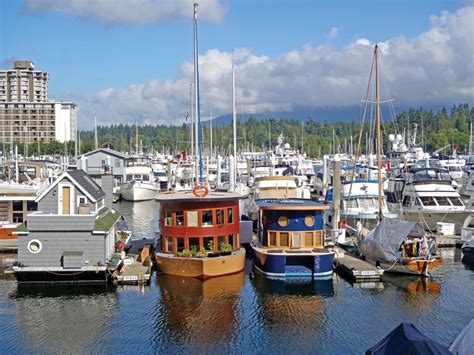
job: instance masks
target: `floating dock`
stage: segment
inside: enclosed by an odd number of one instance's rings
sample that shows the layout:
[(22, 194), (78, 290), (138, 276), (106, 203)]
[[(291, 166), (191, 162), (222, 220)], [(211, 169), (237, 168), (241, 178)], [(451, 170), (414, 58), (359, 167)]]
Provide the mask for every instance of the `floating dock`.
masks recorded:
[(117, 282), (120, 284), (145, 284), (149, 283), (151, 274), (151, 266), (146, 266), (139, 262), (135, 261), (130, 265), (124, 265), (120, 273), (117, 277)]
[(464, 243), (464, 242), (459, 235), (450, 235), (452, 236), (444, 235), (436, 235), (436, 240), (438, 248), (445, 248), (454, 247), (461, 248)]
[(378, 268), (371, 264), (347, 253), (345, 250), (339, 247), (335, 247), (336, 255), (335, 263), (336, 265), (336, 270), (343, 273), (354, 281), (358, 282), (379, 281), (385, 270)]

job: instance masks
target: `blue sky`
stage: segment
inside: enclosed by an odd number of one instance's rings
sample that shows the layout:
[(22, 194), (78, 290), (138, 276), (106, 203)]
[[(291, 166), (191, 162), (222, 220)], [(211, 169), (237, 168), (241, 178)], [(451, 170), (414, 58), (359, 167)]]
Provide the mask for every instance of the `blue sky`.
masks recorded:
[[(50, 74), (50, 98), (78, 101), (87, 117), (94, 111), (108, 111), (110, 102), (96, 103), (105, 96), (99, 93), (111, 89), (117, 98), (124, 98), (130, 85), (153, 89), (167, 81), (174, 85), (187, 78), (185, 64), (192, 59), (192, 19), (185, 14), (192, 14), (192, 1), (126, 0), (108, 1), (96, 0), (104, 5), (91, 10), (83, 0), (2, 0), (0, 4), (0, 68), (8, 68), (12, 59), (29, 59), (36, 63), (36, 69), (45, 70)], [(235, 48), (247, 51), (241, 58), (243, 72), (256, 57), (258, 62), (268, 58), (277, 64), (290, 53), (296, 52), (306, 59), (310, 53), (315, 58), (325, 52), (329, 56), (351, 55), (350, 46), (360, 39), (367, 39), (370, 43), (394, 41), (401, 38), (414, 41), (435, 26), (432, 15), (438, 17), (438, 28), (454, 27), (451, 20), (442, 18), (444, 12), (457, 20), (457, 10), (471, 6), (471, 1), (443, 0), (378, 0), (335, 0), (331, 1), (289, 0), (248, 0), (236, 1), (204, 0), (200, 8), (200, 54), (222, 59)], [(147, 17), (136, 9), (141, 6), (156, 6), (154, 10), (161, 11), (160, 3), (173, 3), (173, 9), (164, 17)], [(204, 89), (217, 89), (225, 80), (214, 82), (204, 74)], [(468, 24), (463, 37), (468, 43), (473, 40), (473, 27)], [(142, 111), (141, 116), (152, 122), (160, 122), (164, 119)], [(185, 98), (167, 99), (165, 116), (170, 116), (169, 106)], [(259, 108), (249, 106), (249, 110), (271, 110), (273, 105), (269, 102)], [(246, 85), (250, 96), (256, 99), (251, 90), (256, 90), (249, 81)], [(157, 108), (147, 101), (141, 103), (152, 111)], [(458, 16), (459, 21), (472, 18), (470, 13)], [(335, 103), (315, 100), (317, 105), (332, 105)], [(467, 99), (472, 98), (468, 81), (466, 89)], [(466, 62), (472, 54), (472, 45), (467, 50)], [(130, 108), (129, 116), (138, 115), (137, 110)], [(292, 103), (287, 102), (276, 109), (282, 109)], [(217, 53), (209, 54), (210, 49), (217, 49)], [(367, 72), (370, 61), (362, 69)], [(173, 114), (180, 117), (182, 109)], [(155, 95), (164, 94), (161, 88)], [(226, 105), (221, 105), (221, 110), (226, 111)], [(142, 91), (140, 98), (146, 100)], [(244, 102), (247, 94), (242, 92)], [(346, 74), (341, 68), (341, 77)], [(332, 72), (338, 68), (327, 68)], [(433, 100), (440, 98), (433, 94)], [(411, 63), (413, 67), (421, 63)], [(124, 115), (120, 120), (128, 120)]]

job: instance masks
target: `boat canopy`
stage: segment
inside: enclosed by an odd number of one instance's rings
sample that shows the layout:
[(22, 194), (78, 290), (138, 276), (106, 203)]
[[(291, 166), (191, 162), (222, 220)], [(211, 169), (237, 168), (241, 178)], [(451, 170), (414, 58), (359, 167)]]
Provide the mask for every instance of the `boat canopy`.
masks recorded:
[(426, 336), (422, 333), (411, 323), (402, 323), (391, 332), (378, 343), (366, 351), (366, 355), (405, 354), (437, 354), (441, 355), (446, 354), (451, 354), (448, 348), (443, 345), (436, 342)]
[(371, 260), (378, 260), (381, 262), (393, 263), (398, 259), (397, 254), (400, 249), (400, 245), (410, 236), (418, 237), (422, 238), (425, 234), (423, 227), (419, 223), (411, 221), (406, 221), (390, 218), (384, 218), (377, 226), (376, 228), (370, 231), (366, 237), (362, 238), (359, 242), (359, 249), (362, 255)]

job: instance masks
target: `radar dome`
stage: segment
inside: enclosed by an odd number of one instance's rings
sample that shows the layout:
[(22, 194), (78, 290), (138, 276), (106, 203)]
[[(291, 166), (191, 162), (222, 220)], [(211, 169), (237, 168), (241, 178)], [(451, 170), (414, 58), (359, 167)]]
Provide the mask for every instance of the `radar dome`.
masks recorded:
[(396, 139), (397, 137), (397, 140), (401, 141), (402, 139), (403, 138), (401, 134), (397, 134)]
[(388, 136), (390, 142), (393, 142), (395, 138), (396, 137), (392, 134), (389, 134), (389, 138)]

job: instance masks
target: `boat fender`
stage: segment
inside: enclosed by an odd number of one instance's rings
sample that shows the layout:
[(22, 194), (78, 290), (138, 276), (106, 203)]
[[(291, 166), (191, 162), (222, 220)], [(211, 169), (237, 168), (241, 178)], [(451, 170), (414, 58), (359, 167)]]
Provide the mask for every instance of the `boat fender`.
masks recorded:
[(193, 192), (194, 196), (199, 197), (205, 197), (208, 195), (209, 191), (209, 189), (204, 185), (197, 185), (193, 188)]

